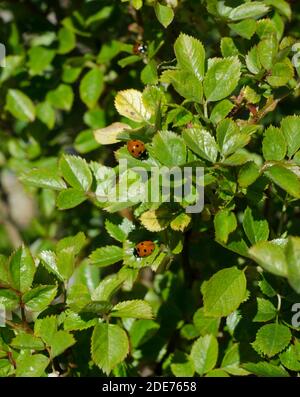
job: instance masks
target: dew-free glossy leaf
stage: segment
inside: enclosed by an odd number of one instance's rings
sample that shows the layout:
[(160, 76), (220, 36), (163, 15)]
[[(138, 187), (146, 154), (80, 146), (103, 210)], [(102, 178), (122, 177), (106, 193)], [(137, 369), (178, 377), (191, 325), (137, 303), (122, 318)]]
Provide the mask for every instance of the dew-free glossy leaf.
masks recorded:
[(86, 191), (90, 189), (92, 182), (92, 173), (85, 160), (77, 156), (63, 155), (60, 160), (59, 164), (61, 172), (64, 178), (73, 188)]
[(36, 111), (35, 106), (30, 98), (24, 93), (17, 89), (9, 89), (6, 99), (6, 107), (9, 112), (16, 118), (22, 121), (29, 122), (35, 121)]
[(214, 368), (216, 364), (218, 356), (218, 343), (216, 338), (212, 335), (206, 335), (201, 337), (195, 341), (192, 347), (190, 356), (192, 361), (194, 365), (195, 370), (200, 376), (208, 372)]
[(175, 42), (174, 47), (175, 54), (177, 59), (178, 65), (181, 68), (196, 76), (199, 81), (203, 80), (205, 69), (205, 50), (201, 42), (195, 38), (183, 33), (181, 33)]
[(203, 295), (204, 303), (204, 312), (206, 316), (217, 317), (227, 316), (239, 307), (242, 302), (246, 299), (246, 278), (244, 272), (234, 267), (223, 269), (214, 274), (205, 285), (205, 290)]
[(107, 376), (116, 365), (124, 360), (127, 355), (129, 351), (129, 345), (128, 338), (125, 331), (117, 325), (110, 324), (104, 323), (99, 323), (94, 329), (92, 337), (92, 343), (91, 352), (93, 360), (105, 374), (106, 372)]
[(205, 76), (204, 81), (204, 93), (206, 97), (207, 101), (212, 102), (218, 101), (223, 99), (230, 95), (234, 91), (238, 84), (240, 76), (241, 70), (241, 65), (237, 57), (230, 57), (223, 59), (216, 59), (212, 66), (210, 67)]

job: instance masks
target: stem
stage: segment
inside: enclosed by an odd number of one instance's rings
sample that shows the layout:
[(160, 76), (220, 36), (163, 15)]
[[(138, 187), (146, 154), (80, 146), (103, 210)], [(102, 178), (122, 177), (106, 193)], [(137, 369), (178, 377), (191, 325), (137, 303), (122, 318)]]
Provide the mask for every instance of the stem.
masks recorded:
[(283, 227), (285, 223), (286, 219), (287, 204), (288, 194), (286, 194), (283, 204), (280, 218), (278, 227), (277, 234), (279, 237), (282, 233)]
[(208, 114), (207, 101), (204, 101), (203, 106), (204, 113), (204, 117), (208, 119)]
[(278, 293), (277, 295), (278, 302), (277, 307), (277, 312), (279, 312), (281, 308), (281, 297)]

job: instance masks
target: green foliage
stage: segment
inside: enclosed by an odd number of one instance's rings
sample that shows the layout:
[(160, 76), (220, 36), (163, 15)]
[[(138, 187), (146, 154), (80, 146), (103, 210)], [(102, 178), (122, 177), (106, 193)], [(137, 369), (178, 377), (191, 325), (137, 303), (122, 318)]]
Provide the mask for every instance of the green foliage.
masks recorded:
[[(300, 165), (300, 119), (298, 103), (300, 92), (300, 69), (294, 45), (299, 41), (299, 5), (283, 0), (246, 1), (140, 0), (53, 2), (27, 0), (22, 2), (1, 1), (0, 9), (2, 41), (7, 49), (6, 66), (0, 69), (1, 112), (0, 128), (0, 310), (5, 309), (5, 326), (0, 328), (0, 376), (145, 376), (201, 376), (212, 377), (245, 376), (298, 377), (300, 372), (300, 339), (294, 306), (300, 300), (300, 237), (299, 233)], [(180, 199), (178, 192), (187, 183), (185, 178), (170, 181), (170, 200), (166, 201), (165, 176), (186, 167), (203, 167), (204, 206), (200, 213), (189, 213), (188, 209), (196, 200), (191, 194)], [(159, 198), (155, 202), (149, 194), (155, 178), (141, 179), (136, 167), (149, 177), (152, 167), (165, 170), (158, 180)], [(129, 140), (141, 140), (145, 146), (144, 155), (135, 157), (126, 149)], [(147, 256), (138, 256), (137, 243), (150, 241), (154, 243)], [(197, 193), (197, 177), (192, 175), (192, 193)], [(119, 192), (121, 200), (115, 200), (113, 192)]]

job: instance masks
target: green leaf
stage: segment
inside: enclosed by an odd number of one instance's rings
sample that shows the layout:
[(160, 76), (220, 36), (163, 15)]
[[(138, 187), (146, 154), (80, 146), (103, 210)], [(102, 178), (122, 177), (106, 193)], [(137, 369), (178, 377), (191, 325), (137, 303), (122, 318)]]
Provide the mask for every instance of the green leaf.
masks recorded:
[(76, 343), (76, 342), (73, 336), (69, 333), (65, 331), (59, 331), (55, 333), (51, 339), (50, 345), (51, 351), (51, 357), (52, 359), (63, 353), (63, 352)]
[(134, 89), (127, 89), (129, 90), (120, 91), (115, 98), (115, 106), (119, 114), (137, 122), (143, 122), (149, 120), (151, 116), (150, 112), (146, 109), (143, 102), (142, 93)]
[(288, 280), (290, 284), (297, 293), (300, 294), (300, 237), (293, 237), (289, 236), (286, 248), (286, 256), (287, 268)]
[(224, 357), (221, 364), (222, 369), (223, 369), (228, 373), (235, 376), (241, 376), (246, 375), (249, 373), (247, 371), (242, 368), (240, 368), (240, 348), (239, 344), (235, 343), (231, 347), (227, 349)]
[(136, 320), (133, 324), (129, 331), (131, 343), (134, 348), (138, 348), (137, 347), (142, 345), (152, 338), (152, 336), (156, 334), (156, 333), (160, 327), (159, 324), (152, 320), (146, 320), (140, 319), (142, 320)]
[(217, 124), (227, 116), (234, 107), (234, 104), (230, 101), (227, 99), (225, 99), (215, 105), (212, 111), (210, 116), (210, 120), (215, 124)]
[(284, 135), (287, 143), (288, 149), (287, 153), (290, 158), (292, 156), (299, 150), (300, 146), (300, 116), (289, 116), (282, 119), (281, 124), (281, 128)]
[(75, 150), (81, 154), (85, 154), (90, 152), (96, 149), (100, 146), (97, 142), (94, 136), (94, 132), (90, 129), (88, 129), (83, 131), (78, 134), (75, 140), (74, 146)]
[(0, 289), (0, 305), (3, 305), (6, 310), (13, 310), (17, 308), (19, 306), (19, 302), (20, 300), (18, 296), (14, 291), (7, 289)]
[(255, 75), (259, 73), (261, 69), (262, 66), (260, 61), (258, 47), (256, 46), (254, 46), (248, 53), (246, 56), (246, 64), (249, 71)]
[(39, 319), (37, 319), (34, 324), (34, 332), (35, 336), (39, 337), (49, 346), (54, 335), (57, 331), (57, 327), (58, 325), (57, 321), (57, 317), (53, 316), (50, 316)]
[(273, 181), (273, 182), (292, 196), (299, 199), (300, 197), (300, 180), (298, 176), (292, 171), (286, 167), (282, 165), (274, 165), (267, 168), (265, 172), (264, 172), (267, 177)]
[(222, 56), (225, 58), (233, 56), (239, 55), (239, 51), (231, 37), (223, 37), (221, 40), (221, 44), (220, 44)]
[(218, 354), (218, 343), (216, 338), (212, 335), (206, 335), (201, 337), (195, 341), (192, 347), (190, 355), (192, 361), (194, 365), (195, 370), (200, 376), (208, 372), (214, 368), (217, 362)]
[(204, 310), (205, 309), (201, 308), (194, 313), (193, 320), (195, 327), (202, 337), (208, 334), (211, 334), (217, 337), (220, 324), (220, 318), (210, 317), (205, 315)]
[(91, 302), (91, 298), (90, 293), (87, 286), (82, 284), (74, 284), (68, 289), (67, 298), (67, 303), (71, 310), (75, 312), (79, 312)]
[(279, 40), (282, 35), (283, 31), (282, 33), (280, 33), (281, 27), (279, 27), (277, 22), (277, 27), (275, 22), (276, 18), (271, 19), (265, 19), (258, 21), (257, 22), (257, 27), (256, 32), (257, 36), (261, 39), (266, 39), (272, 35), (273, 35), (278, 38)]
[(80, 311), (80, 313), (91, 313), (95, 314), (99, 316), (105, 314), (107, 314), (112, 308), (112, 306), (109, 302), (105, 301), (94, 301), (87, 303)]
[(73, 236), (66, 237), (62, 239), (57, 243), (56, 250), (58, 252), (65, 249), (72, 249), (76, 255), (79, 253), (84, 246), (86, 242), (86, 238), (84, 232), (80, 232)]
[(256, 24), (255, 20), (251, 19), (246, 19), (242, 21), (241, 22), (229, 24), (229, 27), (236, 33), (240, 36), (249, 40), (251, 39), (251, 38), (254, 34), (256, 30)]
[(274, 160), (279, 161), (283, 160), (286, 154), (287, 150), (287, 146), (285, 138), (281, 130), (278, 128), (271, 126), (265, 132), (262, 146), (264, 158), (267, 160)]
[(182, 136), (186, 144), (191, 150), (202, 158), (211, 162), (215, 162), (217, 158), (218, 154), (218, 150), (217, 145), (213, 136), (209, 132), (204, 129), (200, 127), (196, 127), (194, 128), (190, 128), (183, 130)]
[(14, 375), (14, 368), (10, 361), (7, 359), (0, 359), (0, 377), (8, 377)]
[(209, 377), (213, 377), (218, 378), (225, 377), (229, 377), (229, 375), (224, 370), (220, 369), (214, 369), (210, 371), (204, 376)]
[(174, 88), (183, 98), (199, 103), (201, 102), (203, 95), (203, 90), (202, 86), (199, 82), (195, 75), (188, 72), (184, 70), (167, 70), (162, 73), (160, 80), (163, 83), (172, 84)]
[(23, 293), (29, 290), (32, 284), (36, 269), (35, 263), (31, 254), (28, 248), (22, 245), (18, 250), (14, 252), (10, 259), (10, 263), (9, 266), (12, 282), (13, 287), (17, 290)]
[(238, 127), (237, 124), (230, 119), (225, 119), (220, 122), (217, 128), (217, 134), (216, 132), (217, 141), (221, 154), (225, 157), (235, 152), (239, 149), (245, 146), (249, 143), (250, 139), (250, 135), (245, 132), (241, 132)]
[(289, 81), (293, 78), (294, 74), (294, 70), (292, 65), (289, 60), (286, 60), (288, 61), (275, 63), (271, 69), (270, 74), (271, 75), (267, 77), (267, 82), (273, 87), (281, 87), (287, 85)]
[(260, 174), (260, 170), (259, 168), (254, 161), (249, 161), (241, 167), (241, 168), (238, 175), (238, 182), (239, 184), (242, 188), (246, 188), (251, 185), (256, 181)]
[(143, 0), (133, 0), (132, 3), (134, 8), (138, 10), (143, 6)]
[(148, 230), (152, 232), (158, 232), (166, 229), (170, 223), (171, 219), (172, 219), (173, 215), (169, 209), (170, 208), (168, 208), (164, 206), (154, 210), (150, 210), (146, 211), (141, 215), (140, 220), (141, 224)]
[(259, 43), (257, 48), (258, 52), (258, 57), (260, 62), (263, 67), (267, 70), (271, 69), (275, 61), (278, 49), (278, 43), (275, 35), (270, 35)]
[(53, 169), (46, 169), (41, 168), (37, 169), (32, 169), (22, 174), (21, 173), (21, 178), (24, 182), (36, 187), (41, 188), (57, 190), (61, 190), (66, 188), (66, 184), (57, 174), (57, 170)]
[(234, 267), (223, 269), (214, 274), (205, 285), (205, 290), (203, 294), (204, 304), (204, 312), (206, 316), (217, 317), (227, 316), (238, 308), (242, 302), (246, 299), (247, 295), (246, 286), (246, 278), (244, 272)]
[(55, 51), (51, 50), (50, 49), (38, 46), (35, 46), (30, 49), (28, 53), (29, 57), (28, 65), (29, 67), (30, 74), (34, 76), (37, 75), (41, 75), (44, 71), (44, 70), (48, 68), (52, 61), (55, 56)]
[(36, 312), (40, 312), (46, 309), (51, 303), (54, 299), (56, 295), (57, 291), (57, 286), (44, 285), (46, 286), (39, 286), (29, 291), (24, 294), (22, 299), (25, 304), (27, 310), (30, 310)]
[(63, 27), (59, 30), (58, 35), (58, 39), (59, 43), (58, 52), (60, 54), (66, 54), (73, 50), (75, 48), (76, 44), (76, 37), (73, 31), (65, 27)]
[(256, 363), (247, 363), (242, 366), (248, 371), (258, 376), (265, 377), (289, 377), (288, 373), (285, 369), (280, 366), (271, 364), (267, 362), (260, 362)]
[(194, 366), (190, 358), (187, 355), (186, 360), (186, 362), (180, 363), (172, 363), (171, 366), (171, 370), (173, 374), (177, 377), (193, 377), (194, 375), (195, 369), (194, 371)]
[(45, 124), (50, 130), (54, 128), (56, 119), (55, 112), (52, 106), (47, 102), (42, 102), (36, 106), (36, 112), (37, 118)]
[(151, 319), (153, 318), (153, 314), (151, 305), (147, 302), (142, 300), (129, 300), (131, 301), (127, 301), (121, 302), (114, 306), (110, 314), (110, 316), (115, 317), (119, 317), (123, 318), (130, 317), (128, 318), (147, 319)]
[(46, 369), (49, 364), (49, 358), (41, 354), (31, 355), (29, 351), (27, 351), (24, 353), (19, 355), (16, 361), (16, 377), (39, 377), (43, 375)]
[(129, 351), (129, 342), (126, 334), (124, 330), (117, 325), (110, 324), (100, 323), (94, 329), (92, 337), (92, 344), (91, 351), (93, 360), (105, 374), (106, 373), (108, 376), (112, 369), (116, 367), (116, 365), (123, 361), (127, 355)]
[(287, 275), (287, 265), (284, 250), (279, 241), (275, 240), (271, 241), (261, 241), (256, 244), (249, 249), (249, 253), (253, 260), (258, 263), (261, 267), (275, 275), (286, 277)]
[(216, 240), (226, 244), (228, 240), (229, 235), (237, 228), (237, 221), (234, 213), (229, 211), (229, 210), (224, 209), (217, 212), (214, 219), (215, 236)]
[(196, 328), (193, 324), (185, 324), (180, 330), (180, 334), (182, 338), (189, 340), (195, 339), (195, 338), (199, 336), (199, 333)]
[(241, 70), (240, 72), (241, 66), (240, 62), (237, 57), (231, 57), (223, 59), (215, 59), (213, 63), (206, 73), (204, 80), (204, 92), (208, 102), (213, 102), (218, 101), (223, 99), (228, 96), (234, 91), (238, 84), (240, 76)]
[(276, 9), (283, 15), (287, 17), (289, 19), (291, 18), (291, 14), (292, 10), (291, 11), (291, 6), (287, 1), (283, 0), (264, 0), (264, 2), (266, 5), (270, 5), (274, 7)]
[(186, 160), (186, 147), (184, 143), (182, 138), (178, 135), (170, 131), (161, 131), (155, 135), (152, 141), (152, 145), (148, 147), (149, 153), (163, 164), (169, 167), (185, 164)]
[(260, 289), (263, 294), (269, 297), (273, 297), (276, 296), (276, 292), (267, 280), (266, 280), (263, 275), (262, 278), (258, 283)]
[(44, 265), (49, 272), (54, 274), (60, 281), (64, 281), (63, 276), (61, 275), (59, 270), (57, 266), (57, 259), (55, 253), (51, 251), (42, 251), (39, 256), (43, 265)]
[(63, 155), (60, 160), (59, 164), (60, 170), (65, 180), (74, 188), (80, 190), (87, 191), (90, 189), (92, 182), (92, 174), (85, 160), (79, 157), (75, 156), (67, 155)]
[(253, 317), (253, 322), (265, 322), (271, 320), (276, 316), (277, 312), (277, 311), (272, 302), (266, 299), (261, 298), (257, 298), (257, 306), (258, 304), (257, 312), (254, 318)]
[(15, 89), (9, 89), (7, 94), (6, 101), (6, 107), (9, 112), (16, 118), (22, 121), (28, 122), (31, 121), (31, 122), (35, 120), (35, 115), (36, 111), (33, 103), (29, 97), (19, 90)]
[(80, 85), (80, 95), (81, 99), (89, 108), (93, 108), (96, 105), (104, 87), (103, 75), (102, 71), (98, 68), (94, 68), (89, 71), (82, 79)]
[(292, 336), (289, 328), (283, 325), (278, 323), (268, 324), (261, 327), (257, 333), (255, 341), (252, 344), (253, 348), (259, 353), (268, 357), (272, 357), (281, 352), (288, 345), (290, 341)]
[(193, 37), (189, 36), (185, 34), (181, 33), (175, 42), (174, 47), (175, 53), (179, 67), (184, 70), (197, 77), (199, 81), (203, 81), (205, 70), (205, 50), (201, 42)]
[(74, 98), (74, 94), (72, 88), (68, 85), (64, 84), (60, 84), (56, 89), (51, 91), (47, 93), (46, 99), (54, 108), (63, 110), (67, 111), (71, 110), (73, 104)]
[(237, 7), (233, 8), (229, 15), (229, 18), (234, 21), (240, 20), (248, 18), (259, 18), (266, 14), (269, 10), (269, 7), (261, 2), (255, 1), (251, 1), (253, 2), (248, 2)]
[(104, 21), (110, 17), (114, 9), (115, 8), (111, 5), (109, 5), (107, 6), (101, 7), (99, 11), (95, 13), (92, 14), (85, 22), (85, 24), (87, 27), (91, 25), (96, 22), (99, 22), (97, 23)]
[(64, 322), (64, 330), (69, 331), (78, 331), (87, 329), (94, 326), (98, 323), (98, 319), (96, 318), (90, 320), (86, 320), (81, 314), (75, 313), (69, 310), (68, 309), (65, 313)]
[(172, 230), (183, 232), (187, 229), (190, 224), (192, 220), (192, 216), (183, 212), (178, 215), (170, 222), (170, 226)]
[(157, 65), (155, 61), (154, 60), (150, 60), (143, 69), (141, 73), (141, 79), (144, 84), (156, 84), (158, 81)]
[(299, 372), (300, 370), (300, 362), (299, 357), (297, 353), (296, 347), (294, 345), (290, 345), (287, 350), (286, 350), (280, 354), (280, 360), (283, 365), (288, 369), (292, 371), (296, 371)]
[(7, 285), (9, 285), (10, 281), (9, 271), (8, 266), (8, 260), (4, 255), (0, 255), (0, 283)]
[(166, 28), (168, 27), (173, 20), (174, 17), (174, 13), (172, 8), (168, 6), (163, 5), (158, 2), (157, 2), (154, 7), (156, 15), (157, 18), (162, 25)]
[(20, 333), (22, 334), (19, 334), (12, 340), (11, 345), (13, 347), (20, 350), (26, 349), (33, 350), (44, 350), (45, 348), (44, 343), (37, 337), (33, 335), (25, 333)]
[(268, 221), (257, 216), (254, 212), (250, 207), (247, 207), (244, 213), (243, 223), (243, 227), (246, 234), (251, 244), (254, 244), (260, 241), (264, 241), (268, 240), (269, 234), (269, 230)]
[(90, 258), (92, 264), (101, 267), (105, 267), (109, 265), (111, 265), (122, 260), (123, 258), (123, 251), (121, 247), (110, 245), (112, 246), (108, 246), (96, 249), (97, 250), (93, 251), (89, 258)]
[(57, 198), (57, 205), (60, 210), (65, 210), (73, 208), (79, 205), (88, 199), (85, 192), (84, 191), (73, 188), (69, 188), (60, 192)]
[(93, 291), (92, 298), (93, 300), (106, 301), (110, 300), (111, 296), (120, 288), (128, 277), (126, 273), (127, 272), (119, 273), (113, 274), (106, 277), (101, 281), (97, 288)]
[(74, 270), (75, 262), (75, 251), (73, 247), (68, 247), (61, 249), (57, 250), (57, 267), (60, 274), (63, 278), (64, 280), (68, 280), (72, 275)]
[(129, 233), (134, 230), (134, 225), (131, 221), (126, 218), (123, 218), (121, 223), (116, 223), (107, 219), (106, 218), (105, 225), (106, 231), (108, 232), (111, 237), (121, 242), (123, 242), (126, 240)]

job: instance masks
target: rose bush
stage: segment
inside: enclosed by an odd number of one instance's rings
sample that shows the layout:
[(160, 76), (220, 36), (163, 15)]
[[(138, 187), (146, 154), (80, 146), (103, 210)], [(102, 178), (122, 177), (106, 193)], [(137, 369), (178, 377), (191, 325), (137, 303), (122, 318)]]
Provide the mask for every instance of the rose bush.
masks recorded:
[[(283, 0), (245, 1), (190, 0), (52, 1), (3, 1), (0, 6), (1, 36), (7, 52), (0, 76), (1, 105), (0, 118), (0, 305), (2, 321), (0, 331), (0, 376), (250, 376), (300, 376), (300, 239), (299, 230), (300, 168), (300, 117), (298, 104), (300, 92), (299, 5)], [(204, 207), (200, 213), (189, 213), (188, 208), (198, 197), (176, 200), (176, 190), (172, 184), (170, 203), (162, 195), (157, 203), (140, 194), (152, 183), (141, 179), (135, 167), (140, 167), (148, 175), (153, 167), (203, 169)], [(133, 156), (126, 147), (129, 140), (140, 140), (145, 146), (145, 156)], [(144, 240), (153, 242), (145, 256), (138, 255), (135, 246)], [(126, 193), (119, 201), (112, 196), (113, 191), (121, 192), (123, 177), (127, 180)], [(198, 178), (193, 177), (193, 192), (197, 194)], [(127, 170), (120, 166), (126, 160)]]

